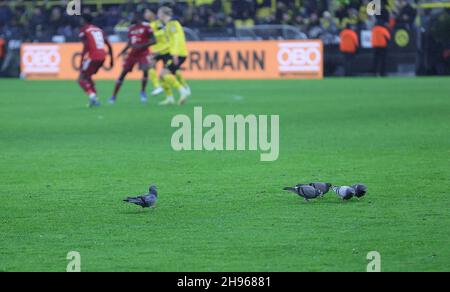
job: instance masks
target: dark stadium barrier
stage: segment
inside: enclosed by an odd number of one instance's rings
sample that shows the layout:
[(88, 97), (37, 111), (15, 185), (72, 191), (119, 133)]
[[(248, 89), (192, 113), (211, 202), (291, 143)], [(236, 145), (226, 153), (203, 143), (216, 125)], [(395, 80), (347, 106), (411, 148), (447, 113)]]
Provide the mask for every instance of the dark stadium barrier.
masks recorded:
[[(393, 31), (392, 34), (392, 40), (389, 45), (388, 50), (387, 72), (391, 75), (415, 75), (417, 71), (418, 57), (417, 38), (416, 34), (400, 28)], [(324, 64), (324, 72), (325, 76), (340, 76), (344, 75), (344, 58), (339, 49), (339, 44), (333, 45), (324, 45), (324, 53), (325, 59)], [(353, 75), (358, 76), (373, 75), (373, 48), (360, 48), (354, 58), (352, 67)], [(361, 34), (360, 40), (361, 44), (369, 41), (364, 39), (364, 34)]]

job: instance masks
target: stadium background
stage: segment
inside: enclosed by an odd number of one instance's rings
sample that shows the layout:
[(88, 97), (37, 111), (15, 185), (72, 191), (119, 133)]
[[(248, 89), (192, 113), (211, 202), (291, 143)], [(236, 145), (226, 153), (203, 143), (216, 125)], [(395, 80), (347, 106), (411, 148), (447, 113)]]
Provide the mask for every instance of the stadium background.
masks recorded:
[[(367, 33), (375, 24), (377, 18), (387, 21), (392, 32), (393, 40), (389, 45), (388, 70), (390, 74), (405, 75), (438, 75), (449, 74), (450, 58), (449, 14), (450, 2), (444, 1), (383, 0), (382, 14), (376, 18), (367, 15), (366, 8), (369, 1), (344, 0), (340, 1), (284, 0), (245, 0), (241, 1), (221, 0), (149, 1), (145, 0), (113, 1), (84, 0), (82, 4), (82, 13), (92, 13), (95, 17), (95, 23), (105, 29), (112, 41), (124, 41), (126, 28), (135, 13), (143, 13), (147, 8), (155, 11), (159, 5), (165, 4), (173, 7), (177, 18), (184, 25), (188, 39), (192, 41), (209, 41), (319, 39), (324, 43), (324, 72), (326, 76), (343, 75), (343, 59), (338, 49), (339, 33), (347, 24), (351, 24), (361, 37), (362, 48), (356, 57), (355, 74), (362, 75), (372, 75), (372, 51), (367, 41)], [(1, 76), (20, 76), (20, 44), (27, 42), (78, 42), (79, 18), (67, 15), (65, 11), (67, 1), (21, 1), (0, 1), (0, 72)]]
[[(353, 23), (360, 34), (370, 29), (376, 20), (363, 13), (367, 1), (177, 1), (172, 4), (193, 45), (215, 50), (219, 40), (231, 45), (238, 40), (262, 45), (261, 40), (280, 43), (321, 41), (324, 46), (324, 78), (320, 80), (189, 80), (193, 95), (184, 106), (157, 106), (163, 96), (151, 97), (145, 105), (139, 99), (140, 81), (126, 79), (116, 105), (107, 104), (115, 82), (94, 77), (102, 106), (86, 109), (86, 98), (75, 79), (63, 80), (20, 80), (21, 49), (25, 45), (67, 47), (82, 48), (77, 37), (78, 17), (65, 16), (65, 1), (0, 1), (1, 71), (0, 87), (0, 271), (65, 271), (68, 263), (67, 255), (71, 250), (81, 253), (81, 271), (366, 271), (370, 250), (381, 253), (381, 271), (448, 271), (450, 266), (449, 162), (450, 102), (449, 76), (409, 77), (413, 75), (448, 75), (448, 11), (449, 1), (423, 1), (404, 6), (404, 1), (389, 1), (381, 18), (389, 21), (393, 34), (403, 29), (409, 37), (395, 38), (389, 45), (389, 72), (390, 78), (372, 77), (372, 48), (362, 49), (357, 56), (355, 78), (327, 78), (343, 75), (343, 60), (338, 48), (337, 35), (346, 23)], [(280, 155), (277, 161), (269, 163), (259, 161), (259, 153), (252, 151), (173, 151), (170, 141), (175, 129), (170, 126), (173, 117), (182, 113), (192, 118), (194, 107), (202, 107), (205, 115), (255, 114), (280, 116)], [(106, 29), (116, 46), (122, 46), (123, 34), (133, 13), (142, 13), (145, 7), (155, 8), (166, 1), (85, 1), (82, 10), (96, 15), (95, 21)], [(366, 198), (342, 202), (332, 191), (323, 198), (307, 203), (297, 196), (283, 191), (283, 187), (313, 181), (328, 181), (339, 186), (361, 182), (369, 186)], [(151, 183), (157, 184), (160, 194), (156, 208), (142, 211), (121, 201), (127, 196), (145, 192)]]

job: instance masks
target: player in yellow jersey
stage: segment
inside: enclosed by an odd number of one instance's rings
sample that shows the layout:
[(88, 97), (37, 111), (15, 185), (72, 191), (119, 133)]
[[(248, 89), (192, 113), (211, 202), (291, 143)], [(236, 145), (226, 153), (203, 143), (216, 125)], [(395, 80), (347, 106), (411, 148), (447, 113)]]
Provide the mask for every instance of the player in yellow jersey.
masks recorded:
[(188, 52), (187, 49), (184, 31), (180, 23), (176, 20), (172, 19), (173, 13), (171, 8), (163, 6), (158, 11), (158, 19), (161, 20), (165, 27), (165, 33), (169, 41), (169, 48), (171, 59), (162, 72), (162, 85), (167, 97), (166, 100), (161, 103), (163, 105), (171, 104), (175, 103), (172, 90), (172, 87), (176, 89), (180, 92), (180, 98), (178, 102), (181, 105), (185, 103), (190, 94), (190, 89), (183, 77), (180, 69), (182, 65), (186, 60)]
[(151, 46), (152, 60), (151, 68), (149, 71), (150, 79), (153, 85), (153, 89), (152, 94), (154, 96), (158, 95), (164, 91), (161, 85), (158, 74), (156, 70), (156, 66), (159, 61), (163, 61), (164, 66), (168, 66), (171, 60), (169, 45), (169, 41), (167, 37), (164, 29), (164, 25), (161, 20), (157, 19), (155, 14), (150, 9), (146, 9), (144, 13), (144, 17), (148, 24), (151, 28), (153, 32), (155, 38), (156, 44)]

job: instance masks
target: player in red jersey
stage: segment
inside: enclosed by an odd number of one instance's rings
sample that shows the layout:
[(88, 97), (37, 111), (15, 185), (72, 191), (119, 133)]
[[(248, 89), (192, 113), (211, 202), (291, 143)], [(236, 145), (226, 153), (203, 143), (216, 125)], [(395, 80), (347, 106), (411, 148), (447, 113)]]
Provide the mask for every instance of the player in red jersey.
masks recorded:
[(148, 48), (155, 43), (153, 32), (149, 25), (143, 24), (142, 19), (136, 15), (132, 21), (132, 26), (129, 27), (128, 32), (128, 42), (126, 46), (119, 55), (119, 57), (123, 56), (128, 52), (124, 62), (123, 69), (116, 83), (113, 94), (109, 101), (111, 103), (115, 103), (119, 91), (127, 74), (132, 71), (134, 66), (138, 63), (139, 69), (143, 71), (142, 85), (141, 90), (141, 102), (147, 102), (146, 88), (148, 80), (148, 71), (151, 66), (151, 56)]
[(106, 58), (107, 54), (104, 47), (108, 47), (108, 53), (110, 57), (110, 66), (113, 67), (113, 51), (110, 43), (105, 36), (104, 31), (92, 24), (92, 16), (85, 14), (82, 18), (82, 26), (80, 30), (79, 37), (81, 38), (84, 45), (81, 58), (80, 73), (78, 81), (83, 90), (89, 95), (89, 106), (92, 107), (101, 105), (97, 98), (96, 90), (94, 81), (92, 80), (92, 76), (95, 75), (102, 66)]

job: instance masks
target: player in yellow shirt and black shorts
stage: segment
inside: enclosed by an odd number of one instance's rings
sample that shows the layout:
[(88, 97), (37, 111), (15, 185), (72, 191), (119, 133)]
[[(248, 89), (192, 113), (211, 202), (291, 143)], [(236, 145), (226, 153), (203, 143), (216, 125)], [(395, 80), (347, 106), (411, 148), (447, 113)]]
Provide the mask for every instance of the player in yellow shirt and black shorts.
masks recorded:
[(185, 103), (189, 95), (191, 95), (190, 89), (187, 83), (181, 73), (181, 67), (186, 60), (188, 53), (184, 31), (180, 23), (176, 20), (172, 19), (173, 13), (171, 8), (163, 6), (158, 11), (158, 19), (163, 23), (166, 37), (169, 43), (170, 60), (166, 63), (161, 75), (163, 89), (166, 94), (166, 100), (161, 103), (162, 105), (173, 104), (175, 103), (172, 90), (173, 87), (178, 90), (180, 94), (180, 98), (178, 102), (180, 105)]
[(144, 17), (147, 22), (146, 24), (151, 27), (155, 38), (156, 44), (150, 47), (151, 48), (152, 58), (151, 68), (149, 72), (150, 78), (153, 84), (153, 88), (152, 95), (154, 96), (158, 95), (164, 91), (161, 85), (158, 74), (156, 70), (156, 64), (160, 61), (164, 62), (164, 66), (168, 66), (172, 59), (170, 54), (169, 41), (167, 37), (164, 29), (164, 25), (161, 21), (156, 19), (156, 15), (150, 9), (146, 9), (144, 13)]

